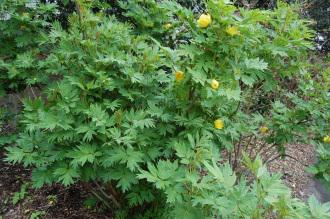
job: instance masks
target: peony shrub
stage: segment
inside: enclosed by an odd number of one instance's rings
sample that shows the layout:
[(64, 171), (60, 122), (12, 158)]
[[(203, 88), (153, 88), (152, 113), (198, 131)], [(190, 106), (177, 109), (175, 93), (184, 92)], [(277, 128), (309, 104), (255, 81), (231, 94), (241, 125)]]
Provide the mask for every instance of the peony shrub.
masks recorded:
[(323, 118), (329, 114), (328, 99), (315, 100), (315, 94), (323, 93), (309, 71), (308, 53), (312, 47), (313, 32), (309, 28), (309, 22), (300, 18), (295, 7), (280, 3), (275, 11), (237, 8), (228, 0), (206, 1), (205, 13), (197, 14), (173, 1), (147, 1), (129, 0), (120, 3), (128, 22), (123, 22), (114, 16), (107, 16), (102, 13), (92, 13), (89, 2), (77, 1), (77, 12), (69, 18), (69, 30), (63, 30), (58, 22), (54, 23), (49, 34), (42, 37), (53, 49), (43, 62), (46, 75), (57, 79), (49, 82), (43, 98), (24, 101), (24, 110), (21, 121), (24, 128), (15, 146), (7, 147), (7, 161), (14, 163), (18, 162), (33, 168), (32, 178), (36, 187), (59, 182), (66, 186), (83, 181), (94, 183), (117, 211), (117, 218), (266, 218), (272, 216), (279, 218), (327, 218), (329, 214), (329, 204), (321, 205), (313, 196), (307, 204), (291, 197), (290, 192), (282, 183), (278, 174), (269, 174), (259, 155), (253, 156), (248, 151), (259, 150), (257, 142), (267, 143), (261, 150), (275, 149), (281, 156), (285, 156), (285, 144), (292, 142), (322, 142), (323, 138), (327, 139), (330, 124)]

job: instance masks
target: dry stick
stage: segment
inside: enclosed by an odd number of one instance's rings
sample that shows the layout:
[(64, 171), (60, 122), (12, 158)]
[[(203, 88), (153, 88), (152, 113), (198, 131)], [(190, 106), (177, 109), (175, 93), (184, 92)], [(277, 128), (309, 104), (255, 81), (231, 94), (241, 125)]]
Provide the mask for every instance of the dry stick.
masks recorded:
[(239, 141), (237, 145), (238, 146), (234, 148), (235, 154), (235, 158), (233, 168), (235, 170), (238, 164), (238, 159), (241, 145), (242, 137), (243, 136), (240, 136)]
[(276, 147), (278, 146), (274, 143), (271, 144), (267, 146), (266, 146), (264, 150), (261, 150), (257, 153), (260, 153), (260, 156), (264, 155), (266, 152), (274, 148), (275, 147)]
[(117, 208), (120, 208), (121, 207), (119, 203), (116, 199), (112, 194), (107, 194), (99, 184), (95, 181), (94, 182), (97, 186), (100, 191), (104, 196), (112, 201), (113, 201)]
[(247, 139), (249, 137), (249, 139), (245, 147), (245, 150), (246, 152), (251, 142), (252, 138), (254, 135), (250, 135), (250, 136), (247, 136)]
[[(261, 144), (256, 154), (259, 154), (260, 153), (267, 143), (268, 142), (265, 142)], [(267, 146), (266, 145), (266, 147), (267, 147)]]
[(107, 202), (107, 201), (102, 198), (98, 193), (97, 195), (97, 191), (96, 193), (93, 189), (89, 190), (100, 200), (110, 209), (111, 209), (111, 207)]
[[(249, 151), (249, 157), (251, 158), (252, 153), (253, 149), (252, 144)], [(256, 136), (252, 136), (254, 137), (254, 144), (253, 145), (257, 144), (256, 143)]]
[(274, 152), (270, 154), (271, 156), (268, 156), (267, 156), (265, 160), (269, 159), (270, 157), (273, 156), (273, 154), (278, 153), (278, 149), (277, 151), (276, 148), (278, 145), (274, 144), (272, 144), (272, 146), (268, 148), (268, 150), (267, 151), (263, 151), (260, 155), (260, 157), (266, 156), (266, 154), (268, 151), (272, 151)]
[(291, 156), (292, 155), (286, 154), (283, 155), (279, 155), (271, 159), (272, 160), (265, 161), (265, 164), (268, 164), (273, 161), (281, 157), (282, 156), (290, 158), (294, 160), (304, 166), (306, 167), (309, 166), (301, 162), (296, 158)]
[(243, 151), (246, 152), (247, 152), (250, 144), (252, 140), (252, 137), (255, 135), (251, 134), (253, 135), (249, 135), (244, 138), (244, 140), (248, 138), (248, 139), (244, 147)]
[(264, 143), (260, 145), (259, 149), (256, 154), (256, 155), (260, 153), (264, 148), (267, 149), (268, 149), (272, 148), (272, 143), (271, 146), (268, 148), (268, 146), (264, 147), (267, 143), (268, 142), (264, 142)]
[(118, 195), (116, 191), (113, 187), (111, 183), (109, 183), (109, 187), (111, 191), (111, 192), (115, 198), (117, 195)]
[(229, 156), (229, 162), (230, 166), (232, 163), (231, 162), (232, 154), (231, 150), (230, 153), (228, 150)]
[(233, 156), (233, 163), (232, 164), (230, 163), (232, 165), (234, 172), (235, 170), (236, 156), (236, 145), (234, 145)]
[(31, 91), (34, 97), (34, 99), (38, 99), (37, 98), (32, 87), (29, 85)]
[(15, 95), (22, 104), (23, 102), (23, 100), (18, 96), (20, 95), (16, 94)]
[[(268, 156), (264, 159), (264, 163), (265, 163), (272, 157), (274, 156), (272, 155), (277, 155), (275, 154), (279, 152), (276, 150), (272, 150), (274, 151), (270, 151), (270, 155)], [(260, 157), (262, 158), (261, 154)]]

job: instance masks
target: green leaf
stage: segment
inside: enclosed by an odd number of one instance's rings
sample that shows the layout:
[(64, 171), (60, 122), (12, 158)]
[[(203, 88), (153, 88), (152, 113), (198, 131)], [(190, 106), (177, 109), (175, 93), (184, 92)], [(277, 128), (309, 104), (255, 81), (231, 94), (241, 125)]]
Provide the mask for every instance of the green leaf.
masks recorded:
[(226, 88), (225, 93), (228, 99), (239, 100), (240, 100), (240, 95), (241, 91), (238, 87), (238, 89), (227, 89)]
[(134, 149), (128, 149), (126, 152), (127, 156), (126, 156), (125, 160), (121, 160), (124, 161), (127, 163), (127, 166), (132, 172), (138, 168), (139, 166), (138, 164), (142, 162), (143, 162), (143, 160), (144, 154), (142, 152), (138, 151), (134, 151)]
[(254, 58), (256, 59), (245, 59), (245, 64), (248, 69), (263, 70), (267, 69), (268, 67), (268, 63), (267, 63), (263, 60), (259, 58)]
[(330, 203), (326, 203), (322, 204), (318, 201), (314, 195), (312, 195), (308, 200), (308, 204), (310, 208), (310, 210), (312, 217), (316, 219), (316, 218), (325, 219), (330, 218)]
[(179, 172), (178, 171), (178, 164), (177, 160), (173, 163), (167, 160), (160, 160), (157, 164), (156, 168), (153, 164), (149, 163), (148, 164), (148, 171), (142, 170), (140, 170), (140, 174), (137, 175), (139, 179), (145, 179), (150, 182), (155, 183), (155, 186), (160, 189), (164, 189), (171, 185), (173, 179), (175, 179)]
[(67, 153), (67, 157), (72, 158), (71, 165), (72, 163), (73, 167), (77, 167), (79, 165), (83, 166), (86, 162), (93, 163), (97, 156), (98, 157), (102, 155), (102, 153), (98, 151), (97, 152), (97, 147), (94, 145), (87, 144), (83, 144), (79, 146), (74, 151)]
[(230, 190), (228, 189), (232, 189), (236, 181), (236, 176), (235, 174), (228, 163), (223, 166), (220, 169), (218, 166), (214, 161), (212, 166), (208, 162), (204, 162), (204, 164), (207, 169), (217, 181), (223, 185), (225, 189)]
[(55, 175), (53, 176), (59, 179), (57, 181), (62, 183), (64, 186), (68, 186), (74, 183), (74, 179), (79, 177), (79, 174), (77, 170), (73, 168), (64, 166), (62, 167), (56, 168), (53, 173)]
[(143, 159), (145, 155), (141, 152), (140, 151), (136, 151), (132, 148), (129, 148), (126, 150), (122, 148), (116, 148), (111, 150), (107, 150), (106, 155), (107, 156), (104, 156), (102, 160), (102, 164), (106, 167), (110, 167), (114, 165), (116, 163), (126, 164), (129, 169), (133, 172), (134, 171), (139, 167), (139, 163), (143, 162)]
[(169, 187), (165, 189), (165, 193), (167, 197), (166, 201), (173, 204), (176, 203), (181, 203), (183, 202), (183, 198), (182, 195), (184, 194), (185, 190), (185, 188), (180, 184), (176, 184), (176, 185)]
[(50, 185), (54, 180), (53, 174), (52, 173), (52, 169), (48, 168), (40, 168), (33, 170), (32, 175), (33, 186), (36, 188), (40, 188), (46, 184)]
[(207, 75), (201, 70), (189, 70), (190, 74), (191, 74), (192, 78), (193, 81), (200, 84), (204, 86), (205, 83), (207, 79)]
[(7, 152), (6, 155), (5, 161), (10, 162), (14, 164), (22, 162), (23, 158), (24, 159), (26, 152), (25, 154), (24, 149), (17, 147), (6, 147)]
[(117, 187), (122, 189), (121, 190), (124, 192), (125, 192), (132, 188), (131, 187), (139, 182), (135, 174), (130, 171), (122, 166), (118, 166), (118, 168), (113, 170), (109, 174), (109, 179), (113, 179), (118, 180)]

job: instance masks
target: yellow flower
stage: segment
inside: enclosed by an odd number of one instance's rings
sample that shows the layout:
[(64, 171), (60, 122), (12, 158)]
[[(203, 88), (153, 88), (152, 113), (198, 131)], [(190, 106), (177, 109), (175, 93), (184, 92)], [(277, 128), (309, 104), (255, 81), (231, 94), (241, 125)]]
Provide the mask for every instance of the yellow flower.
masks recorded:
[(200, 28), (205, 28), (209, 26), (212, 20), (211, 17), (211, 15), (207, 14), (202, 14), (199, 18), (197, 22)]
[(165, 29), (167, 30), (171, 28), (172, 28), (172, 24), (170, 23), (166, 23), (164, 26)]
[(240, 33), (240, 32), (236, 26), (231, 26), (227, 28), (226, 31), (229, 35), (233, 36), (241, 34)]
[(330, 143), (330, 136), (328, 135), (326, 135), (323, 139), (324, 142), (326, 143)]
[(214, 127), (217, 129), (223, 129), (224, 125), (224, 121), (222, 119), (218, 119), (214, 121)]
[(184, 76), (184, 72), (180, 71), (176, 71), (175, 74), (175, 79), (178, 83), (179, 82), (182, 80), (183, 80)]
[(219, 87), (219, 82), (217, 80), (213, 79), (211, 83), (211, 87), (215, 90), (217, 90)]
[(262, 134), (266, 134), (269, 130), (269, 128), (265, 126), (261, 126), (260, 129), (259, 129)]

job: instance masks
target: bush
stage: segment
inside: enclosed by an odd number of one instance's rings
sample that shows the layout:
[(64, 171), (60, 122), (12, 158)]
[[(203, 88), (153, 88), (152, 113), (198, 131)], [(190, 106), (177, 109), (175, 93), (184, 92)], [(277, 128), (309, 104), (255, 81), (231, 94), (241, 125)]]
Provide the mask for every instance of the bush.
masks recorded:
[[(265, 141), (285, 156), (285, 144), (295, 141), (309, 141), (308, 136), (315, 135), (314, 139), (321, 142), (330, 125), (323, 119), (329, 114), (328, 97), (324, 95), (316, 100), (314, 95), (324, 93), (308, 71), (308, 52), (312, 47), (313, 32), (308, 28), (308, 22), (299, 18), (294, 7), (282, 3), (273, 11), (238, 9), (227, 1), (205, 1), (207, 14), (200, 16), (172, 1), (163, 2), (130, 0), (120, 4), (130, 22), (120, 22), (113, 16), (108, 17), (101, 13), (92, 14), (87, 4), (77, 3), (80, 10), (69, 19), (69, 30), (63, 30), (58, 22), (54, 23), (46, 40), (53, 49), (43, 62), (48, 74), (59, 79), (50, 83), (46, 91), (47, 99), (25, 100), (22, 123), (25, 127), (19, 138), (15, 147), (7, 147), (7, 160), (13, 163), (19, 162), (33, 167), (33, 180), (36, 187), (58, 182), (67, 186), (80, 181), (102, 182), (109, 191), (108, 197), (120, 211), (117, 215), (126, 218), (133, 213), (135, 217), (156, 218), (265, 218), (272, 215), (281, 218), (327, 218), (329, 211), (329, 204), (321, 205), (312, 197), (307, 205), (290, 197), (290, 191), (281, 183), (279, 175), (270, 175), (258, 155), (250, 159), (247, 149), (255, 147), (258, 141)], [(170, 34), (174, 41), (167, 41)], [(138, 206), (144, 206), (137, 212)]]

